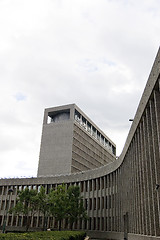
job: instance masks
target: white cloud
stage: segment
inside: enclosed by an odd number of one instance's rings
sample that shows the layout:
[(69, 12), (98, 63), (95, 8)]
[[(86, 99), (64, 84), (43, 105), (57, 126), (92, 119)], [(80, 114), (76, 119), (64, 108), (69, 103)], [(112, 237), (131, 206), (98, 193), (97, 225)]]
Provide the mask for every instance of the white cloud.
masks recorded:
[(160, 32), (160, 6), (158, 0), (117, 0), (54, 0), (27, 0), (0, 0), (0, 77), (1, 81), (0, 116), (0, 165), (0, 177), (9, 176), (23, 176), (36, 175), (37, 169), (44, 108), (63, 104), (76, 103), (117, 145), (117, 153), (120, 154), (130, 126), (128, 119), (134, 117), (135, 112), (159, 46)]

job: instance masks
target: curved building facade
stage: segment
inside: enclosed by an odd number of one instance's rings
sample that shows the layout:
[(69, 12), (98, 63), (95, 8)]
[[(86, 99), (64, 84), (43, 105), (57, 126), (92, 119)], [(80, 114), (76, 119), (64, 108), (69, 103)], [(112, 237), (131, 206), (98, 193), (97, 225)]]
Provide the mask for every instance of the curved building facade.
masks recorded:
[[(2, 227), (7, 207), (8, 208), (15, 205), (17, 191), (27, 186), (30, 188), (39, 188), (42, 184), (48, 193), (50, 188), (54, 188), (59, 184), (64, 183), (68, 186), (74, 184), (80, 186), (81, 194), (84, 199), (84, 204), (89, 217), (88, 221), (78, 221), (74, 226), (75, 229), (82, 229), (87, 231), (91, 236), (112, 239), (160, 239), (160, 50), (159, 50), (152, 69), (134, 119), (123, 150), (119, 158), (103, 166), (86, 171), (69, 174), (67, 173), (60, 176), (40, 176), (36, 178), (20, 179), (0, 179), (0, 223)], [(7, 226), (11, 228), (18, 227), (23, 227), (24, 220), (24, 216), (17, 216), (7, 215)], [(37, 228), (42, 226), (44, 220), (42, 216), (37, 215), (30, 219), (32, 226)], [(53, 218), (48, 218), (48, 227), (57, 227)], [(69, 119), (66, 113), (52, 118), (55, 119)], [(13, 193), (8, 197), (8, 189), (12, 187)], [(67, 224), (64, 220), (63, 227), (68, 228)]]

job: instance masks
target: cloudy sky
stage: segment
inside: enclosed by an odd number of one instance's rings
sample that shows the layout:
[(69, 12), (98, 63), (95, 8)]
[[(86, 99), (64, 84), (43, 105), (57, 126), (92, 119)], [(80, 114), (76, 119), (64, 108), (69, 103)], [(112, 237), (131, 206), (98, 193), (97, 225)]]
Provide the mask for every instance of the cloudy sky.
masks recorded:
[(117, 155), (121, 154), (131, 123), (127, 120), (134, 117), (138, 104), (148, 77), (160, 43), (160, 5), (159, 0), (35, 0), (0, 0), (0, 79), (1, 83), (0, 94), (0, 178), (7, 177), (36, 176), (38, 163), (44, 108), (57, 106), (71, 103), (75, 103), (117, 144)]

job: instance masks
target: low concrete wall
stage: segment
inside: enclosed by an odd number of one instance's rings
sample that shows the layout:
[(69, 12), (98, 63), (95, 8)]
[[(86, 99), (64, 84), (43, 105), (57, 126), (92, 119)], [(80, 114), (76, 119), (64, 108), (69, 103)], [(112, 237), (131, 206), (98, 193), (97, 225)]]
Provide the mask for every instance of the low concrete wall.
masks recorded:
[[(87, 231), (87, 235), (92, 239), (98, 239), (115, 240), (124, 240), (124, 233), (122, 232), (113, 232), (97, 231)], [(143, 235), (132, 234), (128, 234), (128, 239), (126, 240), (160, 240), (160, 237), (156, 237)]]
[(147, 236), (143, 235), (132, 234), (128, 234), (128, 240), (160, 240), (160, 237)]
[(87, 231), (87, 235), (92, 239), (103, 239), (116, 240), (120, 240), (124, 239), (124, 233), (118, 232), (113, 232), (97, 231)]

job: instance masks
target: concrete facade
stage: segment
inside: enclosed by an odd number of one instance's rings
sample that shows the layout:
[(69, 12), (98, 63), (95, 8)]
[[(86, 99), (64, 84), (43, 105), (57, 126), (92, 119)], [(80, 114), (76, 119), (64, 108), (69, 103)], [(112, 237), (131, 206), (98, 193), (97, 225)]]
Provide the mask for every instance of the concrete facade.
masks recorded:
[(38, 177), (51, 176), (62, 174), (68, 174), (77, 172), (86, 171), (90, 169), (94, 169), (105, 165), (112, 162), (116, 160), (116, 147), (114, 143), (91, 121), (75, 104), (68, 105), (57, 107), (45, 109), (43, 125), (41, 145), (40, 152), (39, 164), (38, 169)]
[[(147, 240), (156, 240), (160, 239), (160, 50), (159, 50), (143, 94), (130, 130), (122, 153), (117, 160), (107, 165), (95, 169), (73, 174), (51, 177), (43, 177), (23, 179), (0, 179), (0, 225), (2, 226), (6, 209), (11, 206), (15, 206), (17, 190), (27, 186), (30, 188), (38, 188), (43, 184), (47, 194), (50, 188), (54, 188), (59, 184), (64, 183), (68, 186), (73, 184), (80, 186), (81, 191), (84, 201), (84, 205), (87, 211), (89, 217), (89, 221), (79, 221), (74, 225), (74, 229), (82, 229), (88, 231), (89, 235), (99, 238), (99, 237), (111, 239)], [(23, 228), (24, 216), (14, 216), (7, 214), (7, 227), (13, 228), (16, 227)], [(31, 221), (32, 227), (41, 228), (44, 220), (43, 217), (37, 214)], [(48, 218), (48, 227), (57, 227), (53, 218)], [(7, 194), (10, 187), (14, 190), (10, 198)], [(62, 228), (67, 229), (67, 224), (64, 220)]]

